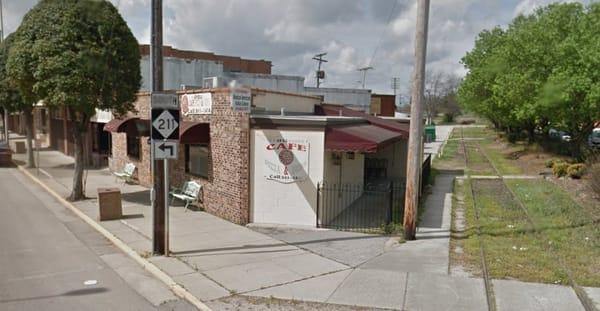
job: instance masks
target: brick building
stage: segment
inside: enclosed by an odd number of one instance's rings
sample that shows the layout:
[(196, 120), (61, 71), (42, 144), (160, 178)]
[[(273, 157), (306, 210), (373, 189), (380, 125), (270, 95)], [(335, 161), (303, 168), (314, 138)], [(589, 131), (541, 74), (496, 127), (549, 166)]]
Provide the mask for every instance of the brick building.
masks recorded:
[[(178, 91), (181, 107), (179, 159), (170, 162), (170, 178), (172, 186), (178, 186), (191, 179), (202, 185), (202, 206), (208, 212), (241, 225), (251, 222), (315, 226), (320, 221), (317, 209), (317, 185), (325, 181), (335, 183), (351, 182), (361, 184), (370, 177), (367, 163), (370, 158), (380, 158), (390, 163), (388, 177), (401, 178), (405, 175), (407, 130), (393, 123), (339, 106), (322, 104), (320, 97), (295, 94), (254, 88), (245, 90), (250, 94), (251, 104), (247, 111), (236, 111), (232, 106), (232, 92), (238, 92), (229, 88)], [(104, 129), (112, 134), (112, 145), (109, 166), (112, 171), (121, 171), (128, 162), (137, 166), (136, 176), (140, 184), (150, 187), (152, 183), (149, 140), (150, 114), (150, 93), (141, 93), (136, 104), (136, 112), (107, 123)], [(281, 151), (275, 146), (288, 146), (291, 163), (283, 163)], [(190, 106), (192, 102), (203, 103), (203, 107)]]

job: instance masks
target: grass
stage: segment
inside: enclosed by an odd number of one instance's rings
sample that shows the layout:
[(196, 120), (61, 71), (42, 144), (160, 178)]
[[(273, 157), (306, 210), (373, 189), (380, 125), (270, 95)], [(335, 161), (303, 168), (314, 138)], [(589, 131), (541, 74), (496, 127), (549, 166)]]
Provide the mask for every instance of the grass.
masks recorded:
[(504, 149), (499, 149), (503, 146), (499, 146), (494, 142), (485, 141), (480, 144), (488, 157), (493, 164), (501, 175), (518, 175), (523, 174), (523, 171), (516, 165), (515, 160), (508, 159), (504, 153), (503, 154)]
[[(516, 279), (524, 281), (560, 284), (568, 284), (568, 277), (563, 265), (569, 267), (575, 281), (582, 286), (600, 286), (600, 226), (591, 222), (588, 212), (572, 201), (569, 195), (548, 181), (542, 180), (511, 180), (506, 182), (526, 208), (526, 214), (501, 180), (473, 180), (464, 183), (463, 188), (456, 191), (464, 191), (465, 213), (467, 224), (466, 237), (460, 242), (464, 250), (463, 258), (467, 267), (476, 267), (480, 264), (479, 247), (479, 240), (476, 234), (476, 222), (473, 202), (476, 203), (480, 216), (479, 222), (486, 251), (486, 261), (491, 278), (499, 279)], [(527, 213), (533, 221), (536, 231), (527, 220)], [(470, 187), (474, 188), (475, 198), (470, 197)]]
[(587, 209), (574, 202), (570, 196), (555, 185), (545, 180), (513, 180), (506, 182), (526, 207), (529, 214), (536, 227), (541, 231), (550, 247), (550, 251), (556, 258), (560, 258), (573, 273), (573, 277), (578, 284), (585, 286), (600, 286), (600, 227), (597, 223), (593, 223), (591, 215)]
[[(443, 150), (441, 154), (437, 159), (438, 160), (443, 161), (452, 159), (456, 157), (460, 143), (458, 140), (451, 140), (447, 141), (443, 148)], [(453, 130), (453, 134), (454, 132), (456, 130)]]

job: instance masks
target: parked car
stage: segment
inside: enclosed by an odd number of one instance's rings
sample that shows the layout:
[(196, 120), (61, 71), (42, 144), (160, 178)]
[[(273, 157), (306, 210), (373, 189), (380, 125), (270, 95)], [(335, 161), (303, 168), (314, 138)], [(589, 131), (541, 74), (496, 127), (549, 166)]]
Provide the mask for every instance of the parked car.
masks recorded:
[(594, 128), (588, 138), (588, 143), (590, 147), (595, 148), (600, 148), (600, 127), (598, 128)]
[(564, 142), (570, 142), (572, 139), (571, 135), (568, 133), (564, 131), (554, 129), (550, 129), (548, 133), (549, 137), (552, 138), (560, 140)]

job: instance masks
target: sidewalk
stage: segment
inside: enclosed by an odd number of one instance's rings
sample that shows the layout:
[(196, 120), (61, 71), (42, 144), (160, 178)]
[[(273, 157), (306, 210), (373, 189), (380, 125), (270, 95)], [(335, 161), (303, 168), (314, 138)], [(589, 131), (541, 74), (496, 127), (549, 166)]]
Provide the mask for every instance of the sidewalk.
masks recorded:
[[(453, 176), (439, 175), (432, 194), (428, 196), (418, 232), (419, 239), (382, 250), (365, 261), (346, 261), (315, 248), (305, 247), (310, 242), (321, 242), (320, 249), (326, 250), (329, 243), (306, 234), (304, 244), (296, 244), (236, 225), (204, 212), (189, 211), (185, 212), (182, 205), (172, 206), (170, 214), (170, 243), (173, 257), (151, 257), (151, 212), (148, 189), (135, 185), (128, 185), (116, 182), (107, 169), (87, 171), (86, 195), (91, 198), (73, 204), (91, 218), (98, 219), (96, 188), (101, 187), (119, 187), (122, 193), (124, 219), (98, 223), (166, 273), (195, 296), (209, 305), (220, 308), (228, 296), (236, 295), (309, 301), (328, 304), (327, 309), (336, 310), (336, 304), (361, 306), (371, 309), (380, 308), (410, 310), (487, 310), (483, 283), (481, 279), (452, 276), (448, 275), (448, 249), (452, 185)], [(69, 193), (72, 175), (72, 159), (56, 151), (41, 151), (39, 175), (37, 168), (28, 170), (55, 192), (66, 198)], [(498, 286), (497, 298), (499, 310), (513, 310), (513, 304), (501, 304), (507, 301), (527, 301), (529, 293), (519, 289), (528, 283), (508, 281), (494, 281)], [(569, 295), (546, 295), (542, 292), (545, 303), (540, 307), (549, 306), (557, 310), (577, 310), (577, 308), (559, 309), (561, 305), (573, 306), (578, 303), (577, 298)], [(536, 288), (553, 288), (555, 292), (563, 293), (571, 288), (535, 283)], [(16, 160), (22, 160), (25, 155), (15, 155)], [(342, 248), (334, 250), (339, 254)]]

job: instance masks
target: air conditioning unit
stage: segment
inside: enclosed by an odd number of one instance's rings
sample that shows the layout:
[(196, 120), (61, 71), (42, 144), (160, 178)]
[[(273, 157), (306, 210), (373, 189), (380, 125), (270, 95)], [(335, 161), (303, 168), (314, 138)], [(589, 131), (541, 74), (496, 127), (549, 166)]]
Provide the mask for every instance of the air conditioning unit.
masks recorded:
[(221, 77), (210, 77), (208, 78), (204, 78), (202, 82), (202, 87), (206, 89), (210, 89), (227, 86), (227, 81)]

